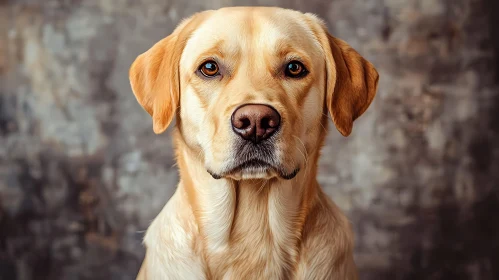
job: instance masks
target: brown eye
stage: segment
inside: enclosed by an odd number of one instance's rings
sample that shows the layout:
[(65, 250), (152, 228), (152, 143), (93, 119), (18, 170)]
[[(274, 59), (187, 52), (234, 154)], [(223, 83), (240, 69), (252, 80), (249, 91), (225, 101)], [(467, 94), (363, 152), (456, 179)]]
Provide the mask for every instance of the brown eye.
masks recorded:
[(199, 70), (204, 76), (208, 77), (212, 77), (216, 76), (219, 72), (219, 69), (217, 63), (213, 61), (208, 61), (204, 63), (203, 63), (200, 68)]
[(302, 77), (308, 73), (306, 69), (302, 63), (297, 61), (292, 61), (286, 65), (285, 73), (287, 77), (297, 78)]

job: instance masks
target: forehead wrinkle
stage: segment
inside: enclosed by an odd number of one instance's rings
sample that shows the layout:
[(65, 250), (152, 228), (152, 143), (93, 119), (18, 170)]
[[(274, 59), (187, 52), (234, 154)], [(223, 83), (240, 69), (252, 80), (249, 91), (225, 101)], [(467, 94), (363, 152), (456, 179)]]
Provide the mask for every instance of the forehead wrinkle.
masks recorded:
[(265, 32), (262, 25), (262, 17), (258, 11), (258, 9), (254, 9), (249, 12), (242, 15), (237, 19), (241, 21), (241, 33), (239, 33), (240, 40), (239, 42), (241, 53), (240, 63), (237, 64), (237, 71), (242, 71), (241, 78), (244, 78), (249, 84), (253, 88), (262, 82), (262, 79), (267, 75), (266, 68), (265, 54), (267, 53), (265, 46), (265, 40), (262, 40), (262, 36)]

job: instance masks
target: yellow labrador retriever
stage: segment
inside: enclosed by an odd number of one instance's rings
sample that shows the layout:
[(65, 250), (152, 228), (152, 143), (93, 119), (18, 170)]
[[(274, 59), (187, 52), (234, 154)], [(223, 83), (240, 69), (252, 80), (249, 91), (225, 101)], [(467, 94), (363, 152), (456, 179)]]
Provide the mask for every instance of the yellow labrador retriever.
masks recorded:
[(346, 137), (351, 133), (353, 123), (368, 107), (377, 92), (378, 74), (374, 67), (345, 42), (330, 35), (323, 22), (314, 15), (273, 7), (235, 7), (201, 12), (183, 21), (171, 35), (161, 40), (134, 61), (129, 72), (132, 89), (137, 100), (152, 117), (154, 133), (163, 133), (176, 115), (174, 140), (180, 178), (176, 192), (150, 226), (145, 236), (146, 256), (136, 279), (326, 279), (351, 280), (358, 278), (353, 256), (353, 234), (347, 218), (324, 193), (316, 180), (318, 160), (325, 138), (329, 112), (339, 132)]

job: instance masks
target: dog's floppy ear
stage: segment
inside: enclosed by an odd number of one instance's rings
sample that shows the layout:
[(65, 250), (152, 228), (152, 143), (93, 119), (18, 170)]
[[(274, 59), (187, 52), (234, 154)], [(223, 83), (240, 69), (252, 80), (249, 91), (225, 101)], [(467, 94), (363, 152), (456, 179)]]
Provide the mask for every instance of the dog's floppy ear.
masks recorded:
[[(334, 122), (339, 132), (344, 136), (348, 136), (351, 132), (353, 126), (353, 122), (365, 112), (371, 103), (376, 94), (379, 77), (378, 73), (374, 66), (345, 42), (326, 33), (329, 42), (330, 52), (325, 55), (332, 56), (327, 63), (327, 79), (326, 104)], [(335, 69), (336, 77), (332, 75)]]
[(364, 113), (371, 103), (376, 93), (379, 76), (374, 66), (344, 41), (334, 37), (329, 34), (325, 24), (315, 16), (308, 14), (311, 19), (315, 22), (315, 32), (323, 48), (325, 55), (327, 76), (326, 87), (326, 105), (331, 115), (337, 129), (343, 136), (347, 136), (351, 133), (354, 121)]
[(179, 105), (180, 95), (179, 65), (181, 56), (187, 40), (189, 36), (199, 23), (199, 14), (195, 14), (178, 25), (172, 34), (158, 42), (145, 52), (137, 57), (130, 67), (129, 76), (132, 90), (137, 100), (146, 111), (151, 115), (153, 122), (153, 129), (156, 134), (164, 132), (171, 122)]

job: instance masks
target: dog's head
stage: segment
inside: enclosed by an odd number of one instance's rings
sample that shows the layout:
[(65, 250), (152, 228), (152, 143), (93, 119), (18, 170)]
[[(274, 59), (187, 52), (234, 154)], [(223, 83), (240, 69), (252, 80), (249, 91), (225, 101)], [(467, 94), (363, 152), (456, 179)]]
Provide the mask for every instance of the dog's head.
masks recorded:
[(177, 125), (185, 143), (203, 162), (207, 170), (214, 178), (229, 177), (236, 179), (279, 177), (285, 179), (293, 178), (306, 163), (306, 153), (319, 149), (325, 134), (327, 116), (329, 112), (339, 132), (346, 137), (351, 133), (353, 123), (368, 107), (375, 95), (378, 81), (378, 74), (374, 67), (346, 43), (330, 35), (323, 22), (313, 15), (280, 8), (259, 8), (237, 7), (199, 13), (182, 22), (171, 35), (160, 41), (136, 59), (130, 70), (131, 86), (138, 101), (152, 117), (154, 133), (162, 133), (177, 114)]

